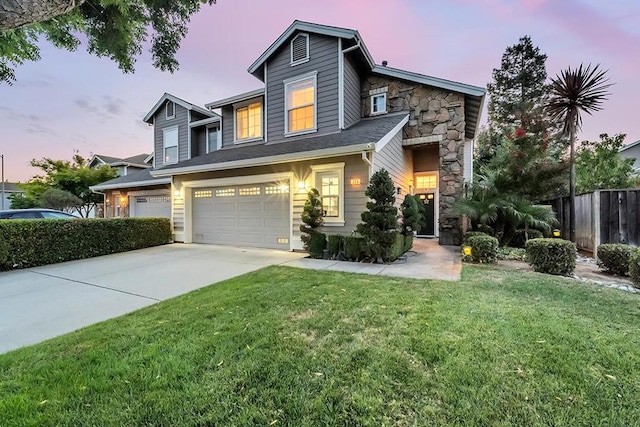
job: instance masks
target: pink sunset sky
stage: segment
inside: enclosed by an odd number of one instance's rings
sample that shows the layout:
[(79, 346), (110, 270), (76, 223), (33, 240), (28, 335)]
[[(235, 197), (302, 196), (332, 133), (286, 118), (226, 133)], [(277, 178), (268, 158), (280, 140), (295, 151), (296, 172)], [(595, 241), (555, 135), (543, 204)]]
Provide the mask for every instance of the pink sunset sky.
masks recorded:
[(148, 52), (138, 59), (135, 74), (122, 74), (113, 62), (91, 56), (81, 48), (73, 53), (59, 50), (42, 41), (42, 60), (16, 68), (17, 82), (12, 86), (0, 84), (0, 154), (5, 154), (5, 180), (23, 182), (38, 172), (28, 165), (32, 158), (70, 159), (76, 149), (85, 158), (94, 153), (122, 157), (152, 151), (152, 129), (142, 122), (143, 117), (165, 91), (199, 105), (260, 87), (262, 83), (246, 72), (247, 67), (296, 19), (355, 29), (359, 31), (377, 63), (386, 60), (394, 67), (484, 87), (490, 81), (493, 68), (498, 67), (505, 48), (516, 43), (521, 36), (528, 35), (548, 55), (547, 68), (550, 77), (568, 66), (577, 66), (582, 62), (602, 65), (615, 85), (603, 111), (585, 117), (580, 139), (596, 140), (600, 133), (627, 133), (627, 144), (640, 139), (640, 121), (636, 102), (640, 97), (640, 2), (633, 0), (600, 1), (594, 0), (388, 0), (379, 2), (360, 0), (219, 0), (217, 5), (203, 8), (192, 20), (189, 33), (179, 51), (180, 70), (174, 75), (153, 69)]

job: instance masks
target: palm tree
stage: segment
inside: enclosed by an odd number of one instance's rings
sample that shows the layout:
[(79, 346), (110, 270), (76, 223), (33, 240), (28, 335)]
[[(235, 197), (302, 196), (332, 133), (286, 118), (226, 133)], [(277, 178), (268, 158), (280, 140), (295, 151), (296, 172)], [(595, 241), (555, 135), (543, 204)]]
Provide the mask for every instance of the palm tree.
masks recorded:
[(602, 109), (602, 104), (609, 94), (607, 90), (611, 85), (605, 76), (608, 70), (601, 70), (599, 64), (592, 68), (591, 64), (585, 67), (581, 64), (579, 68), (575, 69), (569, 68), (563, 71), (551, 81), (551, 96), (547, 106), (551, 119), (555, 122), (563, 121), (563, 134), (570, 137), (570, 238), (571, 242), (576, 242), (575, 229), (575, 189), (576, 185), (575, 164), (575, 146), (576, 132), (581, 128), (582, 122), (581, 112), (585, 112), (590, 115), (594, 112)]

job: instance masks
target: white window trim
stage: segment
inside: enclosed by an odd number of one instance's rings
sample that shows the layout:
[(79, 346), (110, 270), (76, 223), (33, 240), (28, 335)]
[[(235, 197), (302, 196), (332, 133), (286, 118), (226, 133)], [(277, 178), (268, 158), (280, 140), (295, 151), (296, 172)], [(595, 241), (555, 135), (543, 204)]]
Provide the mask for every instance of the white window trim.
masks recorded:
[(345, 162), (340, 162), (338, 163), (315, 165), (311, 165), (310, 167), (312, 171), (311, 178), (312, 187), (317, 189), (317, 174), (324, 172), (337, 172), (338, 174), (340, 186), (339, 193), (339, 215), (337, 218), (333, 217), (324, 217), (324, 226), (344, 226), (345, 222), (344, 216), (345, 198), (345, 191), (344, 172)]
[[(370, 115), (373, 116), (385, 114), (388, 112), (387, 98), (387, 94), (388, 93), (384, 92), (383, 93), (379, 93), (371, 95), (370, 102), (370, 110), (371, 108)], [(385, 105), (385, 109), (382, 111), (374, 112), (373, 107), (374, 109), (374, 99), (377, 97), (383, 97), (384, 99)]]
[[(309, 34), (305, 33), (300, 33), (291, 40), (290, 45), (290, 66), (295, 66), (304, 63), (308, 62), (310, 58), (309, 50), (310, 50), (309, 46), (310, 46), (309, 42), (310, 38)], [(293, 59), (293, 44), (295, 40), (300, 37), (306, 37), (306, 57), (302, 59), (295, 61)]]
[[(317, 132), (318, 123), (317, 122), (318, 99), (317, 86), (317, 71), (313, 71), (302, 75), (287, 79), (283, 81), (284, 85), (284, 135), (285, 137), (294, 136)], [(292, 132), (288, 131), (288, 105), (287, 87), (293, 84), (308, 79), (313, 79), (314, 93), (314, 124), (313, 128)]]
[[(165, 116), (166, 120), (169, 120), (175, 118), (176, 108), (175, 102), (174, 102), (170, 100), (165, 104)], [(173, 105), (173, 114), (171, 115), (169, 115), (169, 111), (168, 107), (170, 103), (171, 104)]]
[(212, 129), (217, 129), (218, 134), (217, 132), (216, 150), (219, 150), (221, 147), (221, 127), (217, 126), (211, 126), (205, 128), (205, 137), (206, 135), (205, 141), (206, 147), (205, 145), (205, 150), (207, 154), (211, 152), (209, 149), (210, 145), (209, 136), (209, 131)]
[[(264, 107), (264, 103), (261, 98), (256, 101), (255, 97), (254, 99), (249, 100), (239, 103), (233, 105), (234, 112), (233, 113), (233, 144), (241, 144), (249, 142), (259, 141), (263, 140), (265, 132), (264, 125), (264, 120), (265, 114)], [(259, 103), (261, 107), (261, 115), (260, 119), (261, 125), (261, 135), (257, 137), (241, 139), (237, 139), (237, 110), (256, 103)]]
[[(162, 129), (163, 135), (163, 144), (162, 159), (163, 165), (167, 165), (174, 164), (178, 163), (180, 158), (179, 143), (179, 126), (178, 125), (170, 127), (164, 128)], [(177, 154), (175, 162), (166, 162), (165, 160), (166, 158), (165, 151), (167, 147), (166, 142), (166, 132), (174, 130), (178, 132), (178, 137), (176, 142)], [(173, 145), (168, 146), (173, 148)]]

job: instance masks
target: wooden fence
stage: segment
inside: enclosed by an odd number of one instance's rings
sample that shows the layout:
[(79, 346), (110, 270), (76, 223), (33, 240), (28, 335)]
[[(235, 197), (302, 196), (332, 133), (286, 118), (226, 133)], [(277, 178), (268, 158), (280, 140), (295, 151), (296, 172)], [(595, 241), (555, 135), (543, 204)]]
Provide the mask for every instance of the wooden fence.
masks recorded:
[[(597, 257), (597, 247), (603, 243), (623, 243), (635, 246), (640, 245), (640, 189), (624, 189), (622, 190), (601, 190), (576, 196), (576, 245), (580, 249), (592, 252)], [(560, 228), (563, 238), (569, 239), (569, 198), (565, 197), (546, 202), (551, 205), (560, 223)]]

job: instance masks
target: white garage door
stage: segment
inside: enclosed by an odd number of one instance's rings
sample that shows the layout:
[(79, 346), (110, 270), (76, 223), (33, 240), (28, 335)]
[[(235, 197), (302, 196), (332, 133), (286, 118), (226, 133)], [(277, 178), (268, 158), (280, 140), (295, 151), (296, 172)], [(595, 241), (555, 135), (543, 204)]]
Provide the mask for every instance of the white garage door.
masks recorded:
[(289, 186), (273, 182), (269, 183), (196, 189), (193, 190), (193, 242), (202, 243), (272, 248), (288, 250), (290, 234), (290, 196)]
[(137, 217), (156, 217), (171, 218), (171, 200), (170, 196), (156, 195), (152, 195), (148, 196), (133, 196), (132, 216)]

